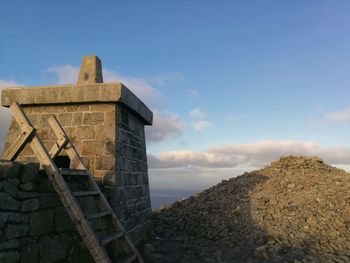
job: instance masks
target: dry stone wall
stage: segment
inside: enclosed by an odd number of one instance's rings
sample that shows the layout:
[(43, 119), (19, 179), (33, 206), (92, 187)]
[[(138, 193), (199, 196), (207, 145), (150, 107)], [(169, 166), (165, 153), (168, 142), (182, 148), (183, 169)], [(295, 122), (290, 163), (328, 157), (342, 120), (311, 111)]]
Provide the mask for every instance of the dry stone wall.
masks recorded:
[[(94, 262), (86, 249), (69, 216), (47, 178), (46, 174), (39, 172), (39, 165), (35, 163), (22, 164), (17, 162), (10, 162), (0, 161), (0, 262), (15, 263), (19, 262), (23, 263), (52, 262)], [(107, 231), (102, 221), (94, 221), (93, 226), (99, 234), (103, 234)], [(88, 211), (92, 211), (96, 208), (90, 200), (86, 200), (81, 204), (84, 210)], [(85, 186), (78, 182), (70, 181), (71, 186), (77, 188), (82, 188)]]

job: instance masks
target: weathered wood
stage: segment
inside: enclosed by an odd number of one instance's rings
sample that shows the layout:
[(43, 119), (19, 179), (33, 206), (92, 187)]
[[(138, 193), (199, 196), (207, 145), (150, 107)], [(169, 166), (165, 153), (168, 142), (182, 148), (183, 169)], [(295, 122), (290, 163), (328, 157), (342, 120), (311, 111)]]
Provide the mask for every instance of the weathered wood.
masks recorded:
[(73, 192), (73, 195), (76, 197), (80, 197), (93, 196), (98, 195), (101, 193), (97, 191), (79, 191), (77, 192)]
[(106, 211), (102, 211), (86, 215), (87, 220), (91, 220), (102, 217), (111, 215), (114, 212), (111, 210), (104, 210)]
[(80, 176), (84, 177), (85, 175), (85, 179), (88, 175), (88, 174), (86, 170), (78, 169), (61, 168), (60, 167), (60, 171), (62, 175), (78, 176), (76, 177)]
[(29, 130), (29, 132), (24, 131), (18, 136), (10, 147), (8, 147), (6, 151), (3, 155), (3, 159), (11, 161), (14, 161), (27, 144), (31, 138), (31, 137), (35, 130), (34, 128), (33, 128)]
[(50, 150), (49, 153), (50, 157), (53, 159), (58, 155), (67, 144), (69, 142), (68, 138), (64, 137), (62, 137), (58, 140), (57, 140)]
[(104, 246), (112, 241), (116, 240), (123, 236), (124, 234), (124, 232), (122, 231), (118, 231), (114, 232), (100, 239), (100, 243), (103, 247)]

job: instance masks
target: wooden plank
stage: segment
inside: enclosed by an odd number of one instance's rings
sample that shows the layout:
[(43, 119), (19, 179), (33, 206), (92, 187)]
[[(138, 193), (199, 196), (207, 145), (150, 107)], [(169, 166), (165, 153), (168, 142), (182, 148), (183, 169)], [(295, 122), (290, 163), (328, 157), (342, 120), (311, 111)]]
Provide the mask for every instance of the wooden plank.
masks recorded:
[(69, 139), (65, 137), (62, 137), (58, 140), (57, 140), (50, 150), (49, 153), (50, 157), (53, 159), (57, 156), (68, 143), (69, 141)]
[(90, 196), (98, 195), (102, 194), (98, 191), (79, 191), (77, 192), (73, 192), (73, 196), (78, 197), (83, 197)]
[(113, 215), (113, 211), (111, 210), (106, 210), (104, 211), (98, 212), (87, 215), (86, 214), (86, 219), (88, 220), (92, 220), (98, 218), (111, 215), (112, 213)]
[(115, 232), (114, 232), (100, 239), (100, 243), (103, 247), (104, 246), (114, 240), (118, 239), (124, 235), (124, 232), (122, 231), (117, 231)]
[(33, 129), (33, 128), (28, 131), (30, 132), (23, 131), (15, 140), (12, 144), (12, 145), (8, 147), (2, 158), (6, 160), (14, 161), (27, 144), (31, 138), (32, 134), (34, 133), (35, 129)]
[(89, 175), (88, 174), (86, 170), (78, 169), (62, 168), (59, 169), (62, 175), (79, 176), (84, 176), (85, 178)]

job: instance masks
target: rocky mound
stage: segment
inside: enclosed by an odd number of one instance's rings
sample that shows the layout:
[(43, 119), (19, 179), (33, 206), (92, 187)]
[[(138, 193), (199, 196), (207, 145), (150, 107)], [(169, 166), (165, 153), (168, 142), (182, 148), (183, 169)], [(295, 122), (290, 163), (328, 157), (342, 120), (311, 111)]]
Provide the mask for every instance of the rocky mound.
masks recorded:
[(261, 170), (252, 172), (224, 181), (219, 184), (181, 202), (177, 202), (155, 213), (154, 218), (156, 241), (148, 249), (153, 251), (153, 262), (350, 262), (350, 175), (344, 171), (330, 166), (317, 158), (295, 157), (284, 157)]

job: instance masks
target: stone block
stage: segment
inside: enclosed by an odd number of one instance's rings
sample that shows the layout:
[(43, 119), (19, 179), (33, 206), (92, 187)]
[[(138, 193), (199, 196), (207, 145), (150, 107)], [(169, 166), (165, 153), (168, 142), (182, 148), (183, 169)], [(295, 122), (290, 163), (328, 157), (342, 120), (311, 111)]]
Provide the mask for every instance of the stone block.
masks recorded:
[(82, 146), (82, 153), (80, 153), (84, 156), (91, 156), (102, 155), (104, 150), (104, 142), (102, 141), (85, 141)]
[(19, 237), (26, 236), (28, 232), (29, 228), (29, 226), (28, 225), (14, 224), (7, 224), (5, 228), (5, 238), (7, 239), (11, 239)]
[(74, 126), (78, 126), (82, 125), (82, 123), (83, 113), (73, 113), (72, 125)]
[(51, 115), (55, 115), (59, 113), (63, 113), (65, 112), (65, 108), (59, 105), (51, 105), (49, 106), (43, 106), (42, 108), (42, 112), (45, 113), (50, 113)]
[(115, 160), (114, 156), (102, 156), (100, 157), (96, 157), (95, 166), (96, 170), (113, 170), (114, 168), (114, 160)]
[(102, 104), (102, 103), (100, 104), (94, 104), (89, 106), (90, 111), (95, 112), (95, 111), (108, 112), (114, 112), (112, 113), (116, 114), (114, 113), (116, 109), (114, 108), (116, 107), (114, 103), (106, 104)]
[(121, 95), (121, 85), (120, 83), (117, 83), (113, 84), (102, 84), (100, 90), (100, 97), (101, 101), (117, 101), (120, 99)]
[(35, 211), (39, 209), (39, 199), (28, 199), (30, 200), (26, 200), (22, 202), (21, 211), (22, 212), (24, 212)]
[(72, 89), (75, 87), (69, 86), (63, 86), (58, 88), (59, 90), (59, 102), (64, 103), (73, 101), (72, 100)]
[(15, 249), (19, 247), (19, 243), (17, 239), (9, 239), (11, 240), (7, 240), (0, 242), (0, 251), (2, 250), (6, 250)]
[(102, 125), (104, 122), (104, 113), (100, 112), (94, 112), (92, 113), (84, 113), (83, 120), (83, 124), (86, 125)]
[(82, 105), (78, 107), (78, 111), (80, 112), (89, 111), (89, 106), (87, 105)]
[(2, 161), (0, 161), (0, 178), (12, 177), (16, 177), (20, 169), (20, 164), (16, 162)]
[(71, 219), (66, 210), (63, 206), (62, 206), (55, 208), (55, 230), (56, 232), (60, 232), (69, 231), (74, 229), (74, 225)]
[(93, 126), (81, 126), (77, 128), (77, 139), (94, 139), (95, 137), (95, 127)]
[[(96, 135), (96, 139), (99, 140), (115, 140), (116, 133), (115, 126), (116, 125), (113, 125), (113, 122), (109, 122), (107, 120), (105, 125), (97, 126), (95, 126)], [(112, 124), (108, 124), (108, 123), (112, 123)]]
[(41, 193), (39, 197), (39, 203), (40, 209), (52, 208), (61, 205), (61, 202), (57, 194), (58, 193)]
[(5, 225), (7, 221), (9, 214), (10, 213), (4, 212), (0, 212), (0, 228), (3, 228)]
[(45, 88), (39, 87), (41, 88), (36, 88), (35, 97), (35, 103), (39, 103), (37, 104), (43, 103), (47, 104), (48, 103), (58, 103), (59, 101), (59, 89), (56, 87), (43, 87)]
[(63, 127), (66, 126), (71, 126), (72, 124), (72, 113), (61, 113), (63, 114), (58, 114), (57, 118), (59, 122)]
[(18, 199), (23, 199), (36, 197), (38, 194), (35, 192), (23, 192), (18, 190), (17, 186), (20, 181), (18, 179), (14, 178), (11, 178), (3, 182), (3, 188), (4, 192), (5, 192), (11, 196)]
[(43, 235), (52, 233), (54, 229), (53, 219), (54, 217), (53, 210), (41, 210), (43, 211), (32, 212), (30, 215), (30, 235)]
[(21, 203), (12, 198), (8, 193), (0, 193), (0, 209), (6, 211), (18, 211), (20, 207)]
[(20, 190), (25, 191), (31, 192), (36, 191), (36, 187), (37, 188), (35, 184), (33, 182), (30, 182), (26, 183), (19, 184), (19, 186), (18, 186)]
[(21, 263), (35, 263), (40, 262), (39, 257), (40, 245), (36, 243), (32, 243), (24, 246), (22, 248), (20, 254), (21, 252)]
[(42, 262), (49, 263), (53, 262), (57, 262), (60, 260), (62, 261), (66, 259), (68, 255), (68, 250), (71, 245), (71, 240), (69, 236), (63, 234), (59, 236), (47, 237), (45, 237), (41, 238), (39, 243), (40, 245), (40, 253)]
[(29, 218), (28, 214), (23, 213), (19, 213), (9, 212), (7, 221), (10, 223), (25, 224), (29, 223)]
[(99, 100), (100, 90), (100, 89), (99, 85), (88, 85), (84, 87), (84, 101), (94, 101)]
[(79, 102), (83, 101), (84, 97), (84, 88), (81, 86), (76, 86), (72, 88), (72, 101), (81, 101)]
[(19, 253), (16, 251), (8, 251), (6, 252), (0, 252), (0, 262), (13, 263), (17, 263), (19, 261), (20, 257)]

